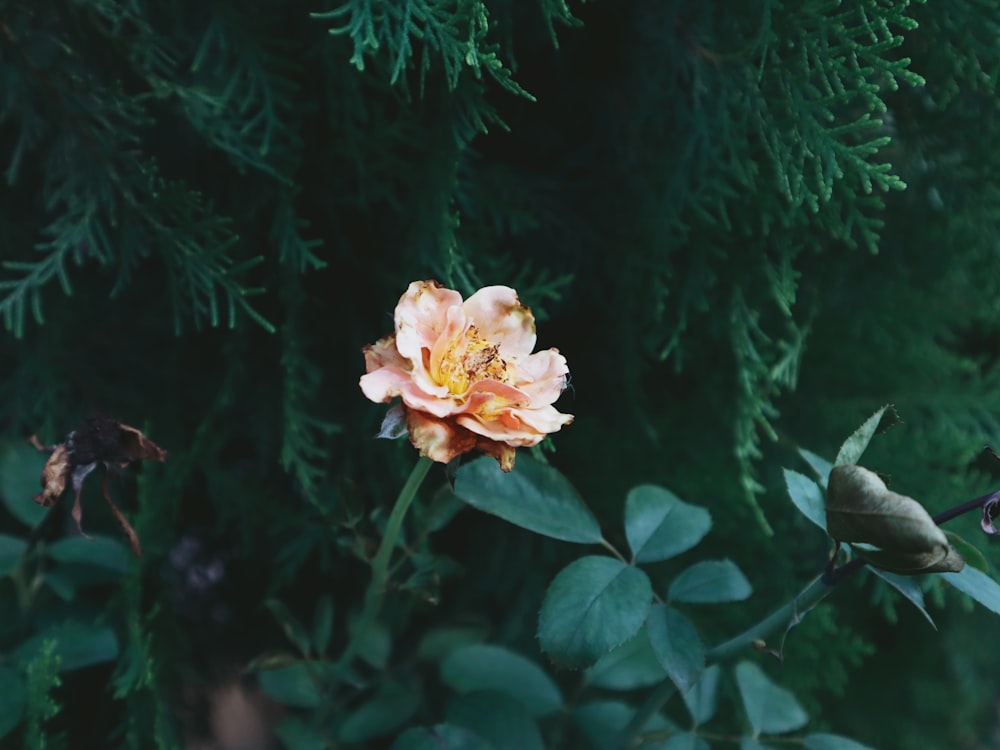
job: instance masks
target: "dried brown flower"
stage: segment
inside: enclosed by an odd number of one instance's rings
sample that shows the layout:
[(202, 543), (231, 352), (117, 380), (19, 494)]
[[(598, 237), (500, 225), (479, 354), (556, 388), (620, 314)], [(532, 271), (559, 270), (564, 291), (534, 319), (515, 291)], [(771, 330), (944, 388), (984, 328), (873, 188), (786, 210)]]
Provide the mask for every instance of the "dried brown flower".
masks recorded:
[[(46, 507), (52, 507), (65, 491), (68, 483), (72, 485), (75, 497), (71, 513), (82, 535), (87, 536), (82, 527), (81, 494), (84, 480), (99, 465), (104, 465), (107, 471), (124, 469), (131, 463), (142, 460), (165, 461), (167, 452), (148, 439), (137, 429), (107, 417), (93, 417), (82, 427), (70, 433), (65, 442), (47, 447), (42, 445), (34, 435), (30, 440), (39, 450), (52, 452), (41, 474), (42, 491), (33, 497), (34, 501)], [(103, 494), (112, 511), (129, 540), (133, 552), (138, 556), (142, 554), (140, 542), (134, 529), (112, 500), (106, 472), (103, 483)]]

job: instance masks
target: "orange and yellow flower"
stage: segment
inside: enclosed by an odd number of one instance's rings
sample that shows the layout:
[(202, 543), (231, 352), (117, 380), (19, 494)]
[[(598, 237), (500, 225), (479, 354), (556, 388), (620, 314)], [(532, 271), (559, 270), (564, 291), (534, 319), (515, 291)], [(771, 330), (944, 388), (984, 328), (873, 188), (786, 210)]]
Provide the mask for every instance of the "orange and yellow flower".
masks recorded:
[(443, 463), (476, 448), (496, 458), (505, 472), (513, 468), (515, 448), (536, 445), (547, 435), (572, 422), (573, 416), (558, 412), (552, 405), (565, 388), (568, 369), (565, 358), (554, 348), (533, 353), (536, 339), (534, 318), (529, 308), (521, 304), (514, 289), (504, 286), (483, 287), (464, 302), (460, 294), (433, 281), (412, 282), (394, 310), (395, 333), (365, 347), (366, 374), (359, 381), (364, 394), (374, 402), (388, 402), (400, 396), (409, 438), (422, 455)]

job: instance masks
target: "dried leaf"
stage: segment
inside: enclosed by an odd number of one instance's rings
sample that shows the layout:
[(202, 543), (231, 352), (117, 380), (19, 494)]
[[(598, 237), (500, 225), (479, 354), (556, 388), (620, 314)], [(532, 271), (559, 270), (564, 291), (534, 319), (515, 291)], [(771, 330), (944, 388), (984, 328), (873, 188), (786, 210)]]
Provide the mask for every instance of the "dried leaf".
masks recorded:
[(994, 524), (995, 519), (1000, 512), (1000, 493), (995, 493), (989, 500), (985, 502), (982, 508), (982, 513), (981, 526), (984, 532), (991, 535), (1000, 534), (1000, 530)]
[(119, 455), (128, 463), (143, 460), (153, 460), (161, 462), (165, 461), (168, 452), (144, 436), (142, 432), (135, 428), (124, 424), (119, 424), (121, 434), (119, 444)]
[(878, 568), (901, 574), (960, 571), (965, 563), (961, 556), (950, 544), (946, 536), (923, 507), (912, 498), (890, 491), (878, 475), (860, 466), (846, 465), (835, 467), (831, 472), (827, 494), (827, 530), (835, 540), (850, 543), (857, 554)]
[(42, 492), (37, 494), (33, 497), (35, 502), (46, 507), (52, 507), (66, 490), (67, 480), (71, 470), (71, 463), (68, 450), (64, 444), (59, 444), (55, 448), (44, 467), (41, 476)]
[(102, 487), (104, 497), (122, 528), (129, 541), (133, 553), (138, 557), (142, 557), (142, 551), (140, 542), (134, 529), (112, 500), (108, 483), (108, 475), (105, 474)]
[[(54, 505), (66, 490), (70, 482), (75, 496), (71, 513), (81, 535), (89, 538), (82, 528), (82, 490), (85, 479), (99, 465), (104, 465), (107, 470), (125, 468), (131, 463), (142, 460), (164, 461), (168, 453), (135, 428), (106, 417), (94, 417), (82, 427), (70, 433), (65, 442), (49, 448), (43, 446), (34, 435), (30, 440), (37, 449), (53, 451), (41, 474), (42, 492), (33, 497), (35, 501), (47, 507)], [(112, 500), (106, 472), (103, 482), (103, 495), (127, 537), (134, 553), (141, 557), (141, 545), (134, 529)]]

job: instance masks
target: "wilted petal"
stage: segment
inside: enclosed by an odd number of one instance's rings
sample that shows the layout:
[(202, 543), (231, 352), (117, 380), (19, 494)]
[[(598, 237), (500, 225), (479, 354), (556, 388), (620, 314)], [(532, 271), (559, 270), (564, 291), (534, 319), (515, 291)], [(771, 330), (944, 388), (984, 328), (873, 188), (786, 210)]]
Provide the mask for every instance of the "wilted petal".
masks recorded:
[(514, 289), (504, 286), (491, 286), (482, 288), (472, 295), (463, 305), (465, 312), (478, 328), (481, 335), (488, 340), (500, 345), (500, 355), (508, 359), (521, 357), (530, 354), (535, 344), (536, 338), (534, 318), (530, 310), (519, 301)]
[[(534, 320), (530, 310), (521, 304), (512, 288), (500, 286), (483, 288), (463, 304), (460, 295), (431, 281), (413, 282), (400, 300), (395, 313), (396, 332), (364, 349), (367, 373), (360, 380), (362, 391), (372, 401), (385, 402), (401, 397), (412, 444), (435, 461), (444, 462), (475, 448), (495, 457), (505, 471), (513, 467), (515, 447), (536, 445), (549, 433), (572, 421), (572, 416), (559, 413), (552, 406), (565, 387), (568, 370), (565, 359), (556, 349), (530, 354), (535, 342)], [(394, 435), (399, 425), (391, 424), (388, 431)]]
[(44, 466), (41, 477), (42, 492), (34, 496), (34, 501), (46, 507), (52, 507), (65, 491), (71, 468), (71, 463), (68, 450), (65, 444), (59, 444), (55, 448)]
[(1000, 492), (994, 494), (983, 504), (982, 511), (981, 526), (984, 532), (993, 535), (1000, 534), (1000, 530), (994, 524), (995, 519), (1000, 512)]
[(447, 463), (456, 457), (473, 449), (476, 444), (476, 437), (450, 420), (438, 419), (411, 409), (407, 409), (406, 422), (411, 442), (421, 454), (441, 463)]
[(395, 342), (395, 335), (390, 335), (380, 339), (373, 344), (365, 346), (362, 351), (365, 357), (366, 372), (371, 372), (382, 367), (394, 367), (400, 369), (408, 369), (412, 364), (399, 354)]

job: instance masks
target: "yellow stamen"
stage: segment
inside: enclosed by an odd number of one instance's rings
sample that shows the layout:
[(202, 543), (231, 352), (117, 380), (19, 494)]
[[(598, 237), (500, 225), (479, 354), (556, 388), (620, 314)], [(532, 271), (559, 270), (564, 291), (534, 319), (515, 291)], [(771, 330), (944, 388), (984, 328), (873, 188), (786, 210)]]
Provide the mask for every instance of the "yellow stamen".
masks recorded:
[(440, 361), (436, 375), (439, 383), (447, 386), (450, 392), (457, 394), (465, 393), (474, 383), (488, 379), (507, 383), (508, 373), (508, 364), (499, 356), (499, 345), (491, 343), (480, 335), (476, 326), (470, 325), (463, 337), (453, 342)]

